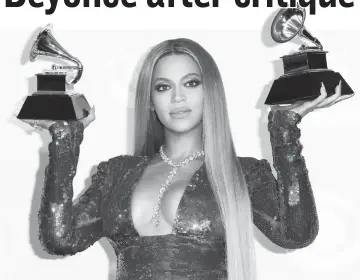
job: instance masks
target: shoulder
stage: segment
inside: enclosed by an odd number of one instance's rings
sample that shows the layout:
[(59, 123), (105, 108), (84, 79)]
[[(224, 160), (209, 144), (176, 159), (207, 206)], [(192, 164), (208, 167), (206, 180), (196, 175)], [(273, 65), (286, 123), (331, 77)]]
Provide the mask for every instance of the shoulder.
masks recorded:
[(120, 155), (112, 157), (102, 161), (98, 164), (98, 174), (104, 174), (108, 183), (111, 184), (112, 182), (116, 182), (119, 178), (123, 177), (128, 171), (136, 167), (138, 163), (139, 163), (146, 158), (142, 156), (137, 156), (129, 155), (123, 154), (125, 155)]
[(110, 169), (116, 168), (120, 168), (124, 169), (131, 168), (135, 167), (138, 163), (145, 159), (145, 157), (141, 156), (136, 156), (125, 154), (116, 156), (113, 157), (108, 159), (107, 162), (109, 166)]
[(252, 195), (265, 187), (272, 187), (272, 188), (276, 186), (276, 180), (274, 176), (269, 162), (265, 159), (260, 160), (252, 157), (238, 157), (243, 173), (251, 195)]
[(253, 157), (237, 157), (243, 171), (244, 175), (248, 175), (255, 171), (260, 171), (262, 170), (271, 171), (271, 167), (269, 162), (265, 159), (257, 159)]

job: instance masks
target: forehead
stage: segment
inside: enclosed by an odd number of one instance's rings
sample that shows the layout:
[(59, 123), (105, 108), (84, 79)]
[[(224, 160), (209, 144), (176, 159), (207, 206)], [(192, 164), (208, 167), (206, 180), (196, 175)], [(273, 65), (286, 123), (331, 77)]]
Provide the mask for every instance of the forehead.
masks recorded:
[(199, 67), (192, 57), (186, 54), (171, 54), (173, 55), (168, 55), (161, 58), (159, 60), (156, 64), (154, 69), (153, 76), (154, 79), (159, 78), (163, 78), (175, 80), (178, 79), (190, 73), (195, 73), (201, 76), (201, 72)]

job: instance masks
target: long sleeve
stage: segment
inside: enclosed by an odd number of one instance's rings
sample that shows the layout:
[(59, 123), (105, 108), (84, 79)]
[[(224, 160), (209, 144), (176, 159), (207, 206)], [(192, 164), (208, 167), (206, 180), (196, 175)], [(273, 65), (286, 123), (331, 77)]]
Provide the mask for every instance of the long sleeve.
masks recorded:
[(39, 213), (39, 238), (45, 250), (50, 254), (63, 255), (71, 255), (84, 250), (102, 237), (102, 224), (101, 209), (102, 205), (104, 188), (108, 166), (108, 162), (102, 162), (98, 165), (98, 169), (96, 174), (92, 176), (92, 181), (91, 185), (79, 199), (77, 203), (73, 205), (73, 179), (76, 173), (80, 147), (83, 137), (84, 127), (82, 123), (74, 121), (69, 123), (63, 122), (57, 122), (48, 129), (53, 139), (49, 144), (49, 163), (46, 169), (44, 185)]
[(271, 111), (269, 115), (268, 130), (269, 128), (273, 157), (273, 165), (278, 177), (274, 177), (269, 163), (266, 159), (256, 161), (253, 165), (248, 176), (253, 192), (251, 199), (253, 208), (254, 222), (259, 229), (273, 242), (281, 247), (293, 249), (306, 247), (314, 241), (318, 233), (319, 227), (318, 218), (313, 194), (304, 158), (301, 153), (303, 148), (299, 140), (300, 136), (300, 130), (297, 126), (301, 119), (301, 115), (291, 111)]

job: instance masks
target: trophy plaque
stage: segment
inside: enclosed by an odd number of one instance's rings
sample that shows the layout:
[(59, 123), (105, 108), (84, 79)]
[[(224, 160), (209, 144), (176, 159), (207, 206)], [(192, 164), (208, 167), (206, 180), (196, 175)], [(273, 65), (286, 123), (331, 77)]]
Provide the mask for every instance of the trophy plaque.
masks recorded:
[(284, 74), (274, 81), (264, 104), (271, 105), (292, 104), (298, 101), (306, 101), (316, 99), (320, 94), (321, 83), (323, 83), (327, 92), (327, 96), (334, 95), (336, 87), (342, 80), (341, 95), (349, 95), (355, 93), (340, 74), (328, 68), (327, 64), (326, 55), (327, 51), (323, 51), (323, 47), (318, 39), (312, 36), (308, 30), (304, 27), (304, 23), (306, 15), (305, 9), (298, 5), (297, 8), (284, 8), (279, 11), (272, 22), (271, 31), (271, 35), (273, 40), (278, 43), (284, 43), (291, 40), (296, 36), (311, 42), (315, 46), (308, 46), (302, 45), (297, 52), (281, 57), (283, 64)]
[[(84, 95), (74, 92), (71, 88), (80, 80), (83, 71), (83, 67), (80, 61), (68, 53), (57, 41), (52, 34), (52, 26), (50, 23), (39, 33), (34, 43), (30, 52), (30, 61), (33, 62), (40, 56), (54, 57), (75, 63), (77, 66), (59, 65), (52, 65), (52, 70), (36, 74), (37, 82), (37, 91), (27, 97), (17, 117), (19, 119), (48, 120), (76, 120), (86, 117), (91, 109)], [(68, 77), (74, 69), (76, 73), (72, 79)]]

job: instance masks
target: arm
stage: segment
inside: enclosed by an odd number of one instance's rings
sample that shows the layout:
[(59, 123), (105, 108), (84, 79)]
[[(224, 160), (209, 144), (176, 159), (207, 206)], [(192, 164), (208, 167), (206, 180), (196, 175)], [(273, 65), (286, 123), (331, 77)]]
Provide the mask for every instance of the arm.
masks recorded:
[(315, 203), (304, 159), (301, 154), (302, 146), (299, 140), (300, 136), (300, 131), (297, 125), (301, 120), (301, 115), (290, 111), (271, 111), (269, 114), (269, 121), (268, 126), (273, 155), (273, 164), (277, 174), (277, 181), (274, 177), (268, 160), (257, 160), (251, 169), (248, 175), (249, 183), (253, 191), (251, 198), (253, 209), (254, 223), (270, 240), (281, 247), (293, 249), (306, 247), (314, 241), (318, 233), (319, 228), (318, 219)]
[(75, 175), (79, 156), (80, 146), (83, 139), (84, 125), (80, 122), (73, 122), (66, 124), (57, 122), (48, 129), (53, 139), (49, 145), (49, 163), (46, 169), (45, 179), (45, 183), (41, 200), (41, 205), (39, 213), (39, 238), (47, 252), (51, 254), (64, 255), (71, 255), (84, 250), (102, 237), (102, 227), (101, 208), (103, 197), (103, 191), (108, 165), (107, 161), (100, 163), (96, 174), (92, 176), (92, 183), (88, 190), (83, 194), (75, 205), (73, 205), (73, 187), (72, 183)]

